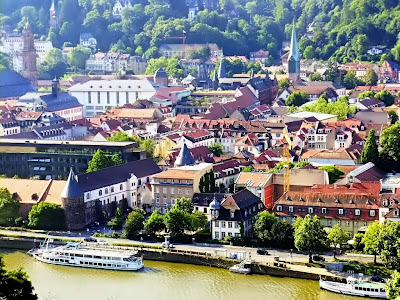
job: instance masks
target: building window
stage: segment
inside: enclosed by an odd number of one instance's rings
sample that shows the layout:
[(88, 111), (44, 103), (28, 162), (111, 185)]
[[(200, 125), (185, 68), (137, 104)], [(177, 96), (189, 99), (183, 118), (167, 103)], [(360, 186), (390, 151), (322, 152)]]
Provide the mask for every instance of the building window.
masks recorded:
[(165, 194), (163, 197), (163, 203), (167, 203), (167, 197)]
[(90, 193), (87, 193), (86, 195), (86, 199), (90, 199)]
[(361, 210), (359, 209), (355, 209), (355, 214), (356, 216), (360, 216), (361, 214)]
[(327, 208), (322, 208), (321, 210), (322, 214), (326, 214), (327, 210)]
[(129, 102), (129, 94), (130, 93), (126, 92), (126, 104), (130, 103)]
[(215, 221), (215, 227), (219, 227), (219, 221)]
[(232, 232), (228, 232), (228, 236), (232, 236)]
[(219, 239), (219, 232), (215, 232), (215, 238), (218, 239)]
[(116, 103), (119, 104), (119, 92), (116, 92)]
[(190, 194), (189, 189), (186, 189), (186, 195), (188, 196)]
[(234, 218), (234, 210), (231, 210), (230, 213), (230, 217), (233, 218)]
[(173, 187), (171, 187), (170, 192), (170, 194), (174, 194), (175, 192), (174, 193), (175, 188)]
[(204, 209), (203, 207), (203, 211), (206, 215), (208, 211), (206, 206)]
[(114, 187), (111, 187), (111, 193), (115, 192), (114, 191)]
[(343, 215), (344, 214), (344, 210), (342, 209), (338, 209), (338, 213), (339, 215)]
[(332, 220), (329, 219), (328, 222), (328, 226), (332, 226)]
[(110, 92), (108, 92), (106, 93), (107, 97), (107, 104), (110, 104)]
[(232, 222), (228, 222), (228, 228), (232, 228)]
[(222, 228), (225, 228), (226, 226), (226, 222), (224, 221), (220, 222), (222, 223)]
[(341, 226), (339, 225), (341, 225), (341, 220), (337, 220), (337, 225)]
[(349, 227), (350, 225), (350, 221), (347, 220), (346, 222), (346, 226)]
[(163, 193), (166, 194), (167, 192), (167, 187), (163, 187)]
[(98, 104), (102, 103), (101, 102), (100, 97), (100, 92), (97, 92), (97, 96)]
[(175, 203), (175, 198), (171, 197), (171, 204), (174, 205)]
[[(280, 212), (282, 211), (282, 206), (280, 205), (277, 206), (277, 211)], [(247, 215), (246, 212), (245, 215)]]
[(91, 104), (91, 92), (88, 92), (88, 103)]
[(181, 195), (182, 193), (182, 189), (180, 188), (178, 188), (178, 194)]
[(221, 232), (222, 236), (222, 240), (223, 239), (226, 237), (226, 233), (225, 232)]
[(108, 188), (105, 188), (105, 194), (108, 194)]
[(376, 214), (375, 210), (370, 210), (369, 214), (371, 217), (375, 217), (376, 215)]
[(123, 188), (123, 184), (120, 184), (120, 190), (124, 189)]
[(156, 195), (156, 203), (160, 203), (160, 196), (158, 195)]
[(102, 190), (99, 190), (99, 196), (102, 196)]
[(289, 212), (293, 213), (294, 209), (294, 207), (293, 206), (289, 206), (289, 209), (288, 207)]
[(314, 210), (313, 211), (313, 207), (309, 207), (308, 209), (308, 213), (311, 214), (312, 214)]
[(239, 222), (234, 222), (234, 224), (235, 228), (239, 228)]

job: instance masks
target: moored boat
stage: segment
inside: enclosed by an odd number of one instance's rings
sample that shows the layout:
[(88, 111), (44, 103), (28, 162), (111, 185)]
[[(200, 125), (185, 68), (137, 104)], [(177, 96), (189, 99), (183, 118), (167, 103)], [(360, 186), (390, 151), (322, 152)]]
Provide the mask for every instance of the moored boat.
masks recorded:
[(144, 267), (143, 258), (137, 256), (137, 251), (126, 251), (111, 249), (102, 249), (86, 247), (82, 247), (80, 243), (69, 243), (65, 245), (56, 247), (51, 247), (48, 240), (45, 244), (38, 248), (32, 250), (28, 252), (36, 259), (45, 263), (70, 266), (92, 268), (114, 270), (135, 271)]
[(374, 282), (367, 281), (360, 278), (349, 277), (346, 279), (346, 283), (342, 283), (324, 280), (320, 279), (319, 284), (320, 284), (320, 288), (329, 291), (341, 294), (348, 295), (363, 297), (377, 298), (382, 299), (388, 299), (384, 287), (386, 286), (382, 283)]
[(251, 261), (250, 261), (245, 260), (240, 263), (229, 268), (229, 272), (230, 271), (234, 273), (247, 274), (251, 274)]

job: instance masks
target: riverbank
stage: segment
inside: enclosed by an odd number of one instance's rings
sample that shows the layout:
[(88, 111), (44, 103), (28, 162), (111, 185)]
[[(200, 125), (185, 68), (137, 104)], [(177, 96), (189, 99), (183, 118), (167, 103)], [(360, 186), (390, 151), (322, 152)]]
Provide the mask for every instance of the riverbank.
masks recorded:
[[(193, 251), (176, 249), (166, 250), (156, 247), (147, 247), (147, 244), (123, 245), (125, 246), (111, 245), (107, 246), (97, 245), (98, 248), (105, 247), (119, 249), (133, 249), (138, 250), (140, 254), (144, 256), (144, 260), (160, 261), (176, 263), (181, 263), (227, 269), (235, 264), (239, 263), (239, 260), (232, 259), (215, 255), (209, 252), (201, 251)], [(341, 280), (342, 277), (336, 275), (324, 269), (320, 268), (291, 264), (284, 262), (259, 262), (252, 260), (252, 270), (254, 274), (267, 275), (314, 280), (319, 280), (320, 276), (333, 280)], [(0, 238), (0, 248), (27, 250), (37, 247), (44, 239), (40, 237), (36, 238), (18, 237), (3, 237)], [(66, 240), (74, 241), (74, 239), (68, 239), (60, 237), (54, 237), (54, 244), (64, 245)]]

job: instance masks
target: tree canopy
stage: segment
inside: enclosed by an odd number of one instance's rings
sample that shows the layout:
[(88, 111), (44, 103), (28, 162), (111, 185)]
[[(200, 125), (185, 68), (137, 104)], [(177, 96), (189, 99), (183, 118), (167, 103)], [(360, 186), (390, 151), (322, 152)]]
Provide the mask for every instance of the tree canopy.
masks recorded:
[(287, 98), (285, 102), (287, 106), (300, 106), (304, 104), (309, 100), (308, 95), (304, 92), (292, 92)]
[(36, 229), (53, 230), (59, 230), (65, 228), (65, 221), (64, 210), (59, 206), (53, 203), (44, 202), (40, 202), (33, 206), (29, 213), (28, 217), (29, 221), (28, 226)]
[(339, 98), (339, 100), (335, 102), (328, 102), (323, 94), (315, 103), (303, 105), (300, 109), (306, 111), (316, 112), (321, 113), (332, 114), (337, 115), (339, 120), (347, 119), (348, 114), (353, 114), (356, 110), (356, 106), (349, 105), (348, 100), (346, 96)]
[(6, 271), (2, 256), (0, 256), (0, 299), (15, 300), (34, 300), (38, 299), (37, 295), (34, 293), (34, 289), (31, 283), (27, 274), (21, 269), (9, 271)]
[(220, 143), (214, 142), (216, 143), (213, 143), (208, 147), (209, 149), (215, 156), (219, 157), (224, 153), (223, 148), (223, 147)]
[(1, 187), (0, 190), (0, 225), (3, 226), (7, 226), (14, 225), (14, 223), (15, 219), (19, 217), (19, 212), (20, 204), (17, 198), (12, 195), (11, 194), (7, 188)]
[(300, 251), (307, 251), (309, 255), (309, 262), (312, 262), (312, 253), (316, 251), (320, 251), (324, 249), (326, 245), (327, 240), (327, 236), (318, 217), (316, 216), (313, 217), (307, 214), (304, 218), (298, 217), (294, 223), (295, 233), (294, 232), (295, 247)]
[(144, 211), (139, 209), (135, 209), (130, 213), (129, 214), (126, 220), (125, 226), (124, 228), (123, 235), (125, 238), (132, 239), (138, 234), (138, 232), (144, 228)]
[(381, 162), (379, 166), (384, 170), (391, 171), (400, 171), (400, 142), (398, 137), (400, 136), (400, 122), (399, 122), (386, 128), (382, 131), (380, 141), (381, 150), (380, 152)]
[(329, 181), (330, 185), (331, 184), (337, 181), (340, 177), (340, 176), (344, 175), (344, 173), (341, 169), (334, 166), (322, 166), (318, 169), (324, 170), (328, 173)]
[(366, 163), (371, 162), (375, 164), (376, 166), (378, 163), (379, 155), (378, 146), (376, 142), (375, 130), (371, 129), (368, 133), (368, 135), (364, 146), (361, 155), (361, 163), (365, 164)]

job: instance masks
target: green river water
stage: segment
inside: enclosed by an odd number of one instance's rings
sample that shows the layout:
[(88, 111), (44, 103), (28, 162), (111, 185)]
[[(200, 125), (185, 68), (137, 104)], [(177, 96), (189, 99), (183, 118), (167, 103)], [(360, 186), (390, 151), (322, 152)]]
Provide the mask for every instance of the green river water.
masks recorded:
[(5, 264), (7, 269), (14, 269), (21, 266), (28, 274), (41, 300), (76, 300), (97, 299), (101, 300), (150, 299), (187, 299), (191, 300), (202, 299), (225, 299), (229, 300), (242, 299), (303, 300), (359, 300), (363, 298), (344, 296), (320, 290), (317, 281), (306, 280), (256, 275), (243, 275), (231, 273), (227, 270), (200, 266), (151, 261), (145, 261), (145, 268), (137, 272), (129, 272), (100, 270), (52, 265), (43, 263), (36, 260), (22, 251), (0, 249), (0, 253), (4, 255)]

